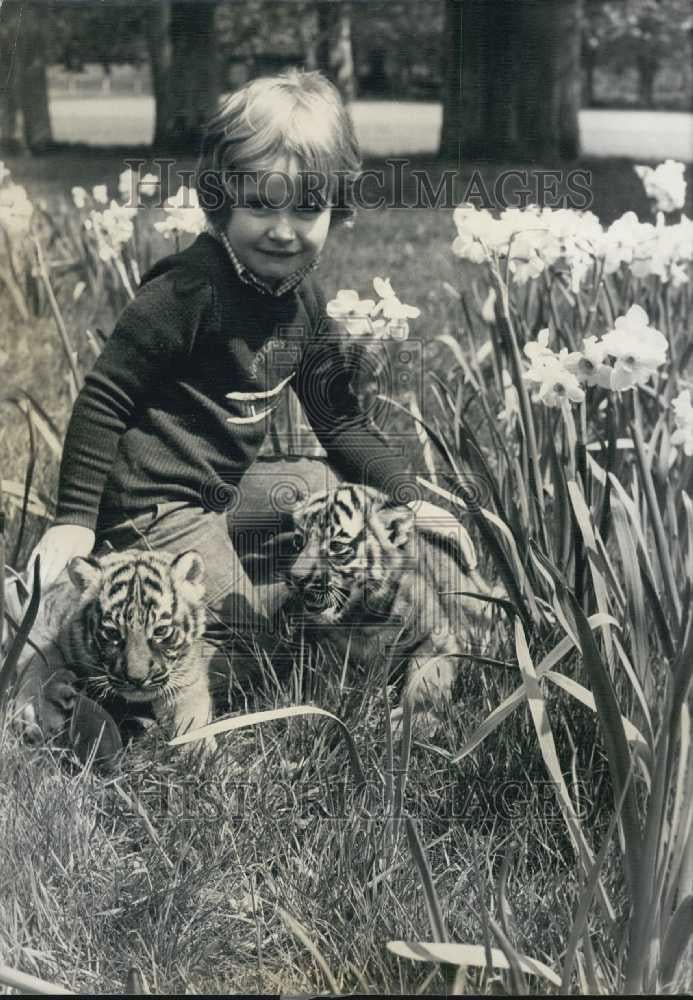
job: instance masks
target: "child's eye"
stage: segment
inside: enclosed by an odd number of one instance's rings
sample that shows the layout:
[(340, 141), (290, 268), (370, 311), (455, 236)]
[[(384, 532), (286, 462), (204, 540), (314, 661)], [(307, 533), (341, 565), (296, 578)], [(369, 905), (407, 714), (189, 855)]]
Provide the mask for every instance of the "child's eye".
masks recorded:
[(261, 213), (267, 213), (272, 211), (272, 207), (259, 199), (247, 199), (245, 205), (247, 208), (254, 212)]
[(323, 199), (315, 196), (309, 196), (298, 203), (295, 210), (299, 214), (318, 214), (324, 211), (329, 207), (329, 203)]

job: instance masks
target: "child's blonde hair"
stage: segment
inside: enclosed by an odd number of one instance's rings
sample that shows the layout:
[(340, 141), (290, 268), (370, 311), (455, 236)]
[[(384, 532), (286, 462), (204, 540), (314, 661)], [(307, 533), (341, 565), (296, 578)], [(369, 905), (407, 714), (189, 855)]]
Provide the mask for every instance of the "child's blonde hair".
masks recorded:
[(195, 180), (200, 204), (211, 224), (221, 229), (228, 224), (236, 195), (228, 181), (234, 175), (257, 172), (270, 168), (279, 156), (293, 156), (298, 160), (301, 170), (319, 179), (322, 196), (333, 206), (332, 222), (344, 221), (352, 216), (351, 191), (360, 170), (360, 152), (350, 117), (337, 90), (321, 73), (290, 69), (278, 75), (254, 79), (230, 96), (207, 124)]

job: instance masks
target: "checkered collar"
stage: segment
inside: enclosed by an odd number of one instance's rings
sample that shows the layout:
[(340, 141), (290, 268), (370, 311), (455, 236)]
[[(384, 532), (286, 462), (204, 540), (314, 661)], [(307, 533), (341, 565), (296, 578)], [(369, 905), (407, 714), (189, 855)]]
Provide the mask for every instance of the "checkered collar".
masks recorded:
[(219, 241), (223, 246), (232, 263), (238, 277), (240, 281), (271, 297), (278, 298), (295, 288), (302, 282), (306, 275), (315, 269), (319, 263), (318, 257), (283, 279), (277, 286), (273, 287), (248, 269), (240, 260), (234, 250), (225, 232), (209, 225), (206, 231)]

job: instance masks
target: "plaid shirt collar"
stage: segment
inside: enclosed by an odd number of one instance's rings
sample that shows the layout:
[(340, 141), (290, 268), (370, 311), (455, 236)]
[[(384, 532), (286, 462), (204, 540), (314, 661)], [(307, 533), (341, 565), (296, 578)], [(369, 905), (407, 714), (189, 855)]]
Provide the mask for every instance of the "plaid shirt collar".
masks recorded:
[(289, 275), (274, 287), (248, 269), (240, 260), (234, 251), (226, 233), (210, 225), (206, 230), (221, 243), (230, 259), (240, 281), (266, 295), (277, 298), (282, 296), (299, 285), (307, 274), (314, 270), (319, 264), (318, 256), (301, 268)]

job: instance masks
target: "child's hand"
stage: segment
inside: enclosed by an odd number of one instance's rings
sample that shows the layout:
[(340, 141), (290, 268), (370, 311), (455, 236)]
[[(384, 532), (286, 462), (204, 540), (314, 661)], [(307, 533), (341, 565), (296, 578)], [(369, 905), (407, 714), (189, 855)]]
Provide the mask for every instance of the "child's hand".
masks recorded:
[(27, 567), (27, 579), (30, 588), (33, 574), (34, 560), (40, 555), (40, 573), (42, 590), (55, 581), (70, 560), (75, 557), (87, 557), (95, 545), (95, 534), (93, 530), (77, 525), (57, 525), (49, 528), (31, 553)]

